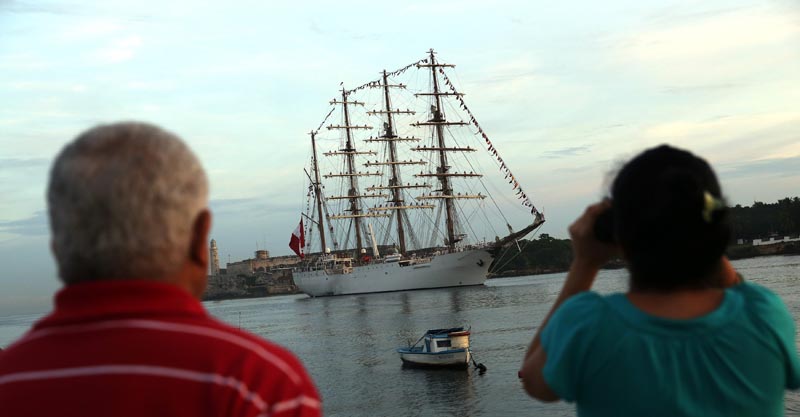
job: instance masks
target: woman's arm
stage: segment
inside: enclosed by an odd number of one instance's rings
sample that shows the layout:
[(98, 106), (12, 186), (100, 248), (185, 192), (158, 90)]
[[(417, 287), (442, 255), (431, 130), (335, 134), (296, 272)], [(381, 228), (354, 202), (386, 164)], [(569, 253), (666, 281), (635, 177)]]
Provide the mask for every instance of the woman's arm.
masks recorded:
[(543, 401), (555, 401), (560, 398), (547, 386), (543, 376), (543, 371), (546, 360), (546, 354), (540, 345), (540, 335), (552, 315), (562, 303), (572, 296), (590, 289), (600, 268), (619, 251), (616, 246), (599, 242), (594, 236), (594, 224), (598, 215), (610, 207), (608, 200), (588, 207), (582, 216), (573, 223), (569, 229), (573, 251), (573, 261), (561, 291), (550, 311), (539, 327), (527, 351), (519, 374), (526, 392), (533, 397)]

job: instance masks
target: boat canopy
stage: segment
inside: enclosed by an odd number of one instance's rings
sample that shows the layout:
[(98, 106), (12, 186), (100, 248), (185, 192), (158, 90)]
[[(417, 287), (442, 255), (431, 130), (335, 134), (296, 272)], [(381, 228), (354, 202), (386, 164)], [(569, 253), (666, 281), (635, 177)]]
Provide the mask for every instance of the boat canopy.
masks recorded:
[(461, 327), (453, 327), (455, 328), (436, 329), (428, 330), (425, 335), (443, 335), (445, 336), (451, 333), (463, 332), (465, 328)]

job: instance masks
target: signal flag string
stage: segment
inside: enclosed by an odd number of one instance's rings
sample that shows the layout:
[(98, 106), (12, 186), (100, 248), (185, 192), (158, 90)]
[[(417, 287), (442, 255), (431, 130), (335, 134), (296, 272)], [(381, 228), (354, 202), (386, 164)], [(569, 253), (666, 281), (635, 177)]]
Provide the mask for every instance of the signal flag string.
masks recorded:
[[(460, 102), (460, 106), (467, 114), (470, 118), (470, 122), (476, 127), (483, 138), (487, 146), (487, 150), (495, 157), (500, 165), (501, 171), (505, 173), (505, 179), (510, 179), (508, 184), (513, 184), (513, 190), (517, 190), (516, 195), (518, 199), (522, 199), (522, 205), (531, 208), (531, 213), (538, 217), (542, 216), (540, 212), (533, 204), (521, 187), (510, 169), (505, 163), (498, 153), (496, 149), (472, 113), (466, 105), (462, 96), (457, 94), (453, 96)], [(448, 87), (454, 93), (458, 93), (442, 68), (438, 69)]]
[[(411, 68), (420, 64), (428, 62), (428, 59), (422, 59), (422, 60), (412, 63), (406, 66), (392, 72), (387, 73), (387, 77), (395, 76), (401, 74)], [(362, 89), (370, 87), (380, 87), (382, 79), (378, 79), (361, 85), (345, 92), (348, 95)]]
[[(466, 112), (470, 119), (470, 123), (474, 125), (478, 130), (485, 142), (488, 150), (496, 159), (500, 166), (501, 172), (505, 173), (505, 179), (509, 180), (509, 184), (513, 185), (512, 190), (516, 190), (516, 194), (517, 198), (522, 200), (522, 205), (531, 209), (531, 213), (538, 217), (542, 216), (541, 212), (537, 209), (522, 188), (514, 175), (499, 154), (497, 150), (466, 104), (462, 96), (455, 94), (454, 96), (459, 102), (462, 109)], [(381, 85), (381, 78), (361, 85), (345, 92), (348, 95), (365, 88), (372, 87), (377, 87)], [(428, 62), (428, 59), (423, 59), (387, 74), (387, 76), (395, 76), (400, 74), (415, 66)], [(447, 76), (444, 70), (440, 67), (438, 70), (448, 87), (454, 93), (458, 92)], [(336, 108), (334, 105), (316, 130), (319, 131), (331, 115)]]
[(336, 107), (332, 105), (330, 110), (328, 113), (319, 125), (317, 129), (314, 132), (315, 134), (319, 132), (325, 123), (331, 115), (335, 109)]

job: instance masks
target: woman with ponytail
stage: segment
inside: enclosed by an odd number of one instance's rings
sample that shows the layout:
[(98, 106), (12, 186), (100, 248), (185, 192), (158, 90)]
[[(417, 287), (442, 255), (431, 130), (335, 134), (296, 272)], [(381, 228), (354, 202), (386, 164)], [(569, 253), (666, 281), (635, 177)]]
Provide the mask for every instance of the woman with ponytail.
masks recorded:
[[(613, 182), (609, 199), (593, 205), (569, 227), (575, 257), (560, 295), (530, 345), (520, 372), (525, 390), (532, 396), (543, 401), (575, 401), (579, 416), (783, 416), (785, 389), (800, 388), (800, 362), (797, 355), (794, 321), (779, 297), (766, 288), (743, 280), (733, 269), (723, 253), (731, 237), (727, 210), (716, 175), (706, 161), (684, 150), (664, 145), (645, 151), (624, 165)], [(590, 290), (599, 268), (617, 254), (624, 258), (630, 275), (629, 288), (626, 292), (602, 296)]]

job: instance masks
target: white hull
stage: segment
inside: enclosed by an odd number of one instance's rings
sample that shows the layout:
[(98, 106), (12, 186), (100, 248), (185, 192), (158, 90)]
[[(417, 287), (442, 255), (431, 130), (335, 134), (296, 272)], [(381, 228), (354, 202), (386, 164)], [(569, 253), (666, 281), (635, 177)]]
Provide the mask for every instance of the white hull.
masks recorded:
[(354, 267), (352, 273), (342, 274), (329, 274), (324, 270), (295, 272), (293, 275), (295, 283), (300, 290), (311, 296), (324, 296), (394, 291), (461, 286), (480, 285), (485, 282), (489, 266), (492, 260), (489, 253), (480, 249), (470, 249), (459, 252), (437, 255), (428, 263), (402, 266), (397, 262), (372, 264)]
[(405, 363), (411, 365), (426, 366), (467, 367), (471, 358), (469, 350), (463, 350), (459, 352), (429, 353), (408, 353), (400, 352), (401, 360)]

